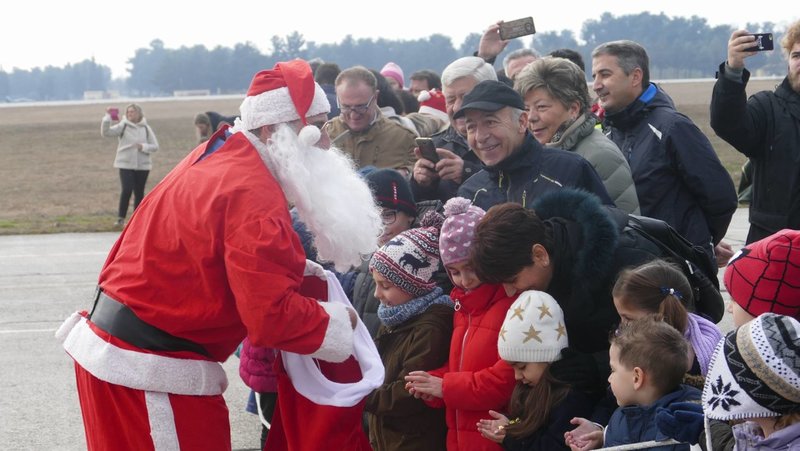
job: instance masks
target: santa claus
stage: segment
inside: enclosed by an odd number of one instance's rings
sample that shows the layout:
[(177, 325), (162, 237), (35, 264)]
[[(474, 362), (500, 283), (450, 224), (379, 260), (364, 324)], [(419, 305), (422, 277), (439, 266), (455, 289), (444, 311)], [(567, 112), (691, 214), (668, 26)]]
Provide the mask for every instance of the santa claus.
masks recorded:
[(346, 304), (318, 301), (299, 292), (305, 272), (319, 273), (320, 268), (307, 260), (293, 228), (288, 206), (293, 205), (312, 234), (320, 257), (342, 269), (359, 264), (361, 256), (375, 250), (382, 225), (369, 188), (354, 170), (351, 160), (329, 146), (324, 126), (330, 106), (322, 89), (315, 83), (308, 63), (297, 59), (256, 74), (240, 109), (241, 117), (232, 129), (222, 128), (180, 162), (142, 202), (110, 252), (100, 274), (97, 293), (91, 312), (77, 312), (56, 333), (75, 362), (77, 385), (89, 449), (192, 449), (225, 450), (231, 447), (228, 413), (222, 394), (228, 383), (221, 363), (227, 359), (246, 336), (256, 346), (270, 347), (331, 362), (342, 362), (353, 354), (356, 315)]

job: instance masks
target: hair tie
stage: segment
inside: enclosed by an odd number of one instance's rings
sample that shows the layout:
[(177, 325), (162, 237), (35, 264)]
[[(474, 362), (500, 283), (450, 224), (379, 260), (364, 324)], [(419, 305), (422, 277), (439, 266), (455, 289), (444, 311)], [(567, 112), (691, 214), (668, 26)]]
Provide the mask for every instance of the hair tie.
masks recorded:
[(679, 301), (683, 301), (683, 297), (680, 291), (673, 289), (675, 288), (660, 287), (661, 294), (665, 296), (667, 295), (671, 295), (678, 299)]

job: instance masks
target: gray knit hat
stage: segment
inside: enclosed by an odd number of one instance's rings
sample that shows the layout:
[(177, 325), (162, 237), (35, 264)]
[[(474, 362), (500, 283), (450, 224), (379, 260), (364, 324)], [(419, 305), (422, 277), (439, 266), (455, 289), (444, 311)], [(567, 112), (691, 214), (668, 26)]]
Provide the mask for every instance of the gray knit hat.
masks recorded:
[(506, 318), (498, 335), (498, 351), (501, 358), (509, 362), (529, 363), (534, 362), (552, 362), (560, 359), (561, 350), (568, 347), (568, 339), (563, 316), (563, 312), (559, 305), (549, 294), (539, 291), (526, 291), (522, 292), (506, 313)]

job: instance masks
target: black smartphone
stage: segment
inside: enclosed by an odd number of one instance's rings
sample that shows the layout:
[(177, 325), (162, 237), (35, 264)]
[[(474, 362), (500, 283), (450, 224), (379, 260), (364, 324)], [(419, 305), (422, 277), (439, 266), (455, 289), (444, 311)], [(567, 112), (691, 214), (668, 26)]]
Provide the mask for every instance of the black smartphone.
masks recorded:
[(433, 142), (431, 138), (415, 138), (415, 144), (419, 147), (422, 157), (436, 164), (439, 160), (439, 157), (436, 151), (436, 147)]
[(499, 35), (502, 40), (507, 40), (527, 35), (535, 34), (535, 28), (532, 16), (524, 18), (501, 23), (499, 29)]
[(774, 49), (773, 34), (771, 33), (757, 33), (751, 35), (756, 38), (755, 43), (756, 45), (745, 50), (749, 51), (766, 51)]

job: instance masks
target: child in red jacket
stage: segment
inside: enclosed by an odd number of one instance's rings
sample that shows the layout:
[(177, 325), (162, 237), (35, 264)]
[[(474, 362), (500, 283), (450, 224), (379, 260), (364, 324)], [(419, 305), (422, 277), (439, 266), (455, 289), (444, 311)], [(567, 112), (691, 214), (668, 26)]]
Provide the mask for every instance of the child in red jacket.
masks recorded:
[(447, 450), (501, 450), (499, 445), (481, 436), (476, 425), (488, 410), (505, 411), (515, 385), (514, 369), (499, 357), (497, 346), (498, 335), (507, 311), (514, 299), (506, 295), (502, 285), (483, 284), (475, 276), (468, 256), (475, 227), (486, 212), (462, 198), (452, 198), (444, 207), (446, 219), (440, 232), (440, 251), (443, 263), (454, 286), (450, 296), (455, 304), (454, 326), (448, 364), (434, 371), (412, 371), (406, 378), (406, 387), (414, 396), (424, 399), (429, 406), (446, 408)]

